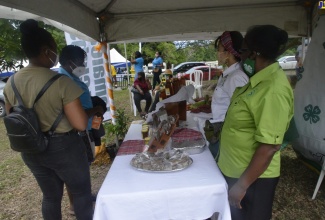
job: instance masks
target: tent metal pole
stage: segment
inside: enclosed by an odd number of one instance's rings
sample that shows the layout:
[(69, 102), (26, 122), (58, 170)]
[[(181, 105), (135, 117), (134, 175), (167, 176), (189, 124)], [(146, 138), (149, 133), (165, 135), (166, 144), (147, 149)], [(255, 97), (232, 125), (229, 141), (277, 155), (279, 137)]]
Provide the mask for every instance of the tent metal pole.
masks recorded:
[(127, 53), (126, 48), (126, 44), (124, 41), (124, 45), (125, 57), (125, 61), (126, 65), (127, 73), (128, 86), (130, 86), (129, 71), (127, 60)]

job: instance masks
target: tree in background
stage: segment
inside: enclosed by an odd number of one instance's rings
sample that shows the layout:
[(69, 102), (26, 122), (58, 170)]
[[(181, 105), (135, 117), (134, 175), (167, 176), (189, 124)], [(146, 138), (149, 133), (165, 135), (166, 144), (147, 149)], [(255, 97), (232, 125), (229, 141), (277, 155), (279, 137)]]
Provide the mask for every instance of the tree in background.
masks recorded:
[[(21, 35), (19, 30), (19, 26), (23, 21), (4, 19), (0, 19), (0, 31), (1, 29), (0, 36), (0, 71), (18, 70), (23, 67), (23, 62), (28, 60), (22, 49), (20, 43), (20, 37)], [(45, 25), (43, 22), (39, 22), (41, 27), (43, 27), (50, 32), (57, 43), (58, 47), (59, 52), (66, 44), (64, 36), (64, 32), (56, 28), (49, 25)]]
[[(147, 65), (153, 61), (156, 50), (157, 51), (161, 52), (164, 60), (167, 64), (172, 64), (176, 65), (183, 62), (198, 61), (212, 61), (216, 60), (216, 55), (214, 47), (214, 41), (210, 40), (194, 40), (192, 41), (157, 42), (142, 42), (141, 44), (143, 57), (145, 61), (144, 64)], [(19, 26), (22, 21), (4, 19), (0, 19), (0, 71), (8, 70), (12, 69), (19, 70), (27, 59), (22, 50), (20, 44), (20, 35)], [(43, 27), (52, 34), (58, 46), (58, 54), (66, 44), (64, 32), (52, 26), (44, 24), (43, 22), (39, 22), (41, 27)], [(300, 44), (300, 38), (293, 38), (288, 40), (287, 49), (281, 56), (288, 55), (295, 55), (297, 46)], [(139, 51), (139, 43), (126, 43), (127, 59), (130, 60), (135, 51)], [(111, 44), (111, 48), (115, 48), (118, 52), (124, 56), (124, 44)]]
[[(156, 50), (157, 51), (161, 52), (164, 62), (176, 65), (183, 62), (192, 61), (211, 61), (216, 60), (214, 46), (214, 41), (205, 41), (186, 41), (164, 42), (155, 42), (141, 43), (142, 50), (142, 54), (145, 61), (145, 65), (152, 62), (154, 58)], [(134, 52), (139, 50), (139, 43), (128, 43), (126, 47), (128, 56), (128, 60)], [(124, 44), (117, 44), (115, 45), (111, 45), (111, 48), (115, 48), (118, 52), (124, 55)]]
[(14, 20), (0, 19), (0, 31), (1, 29), (0, 36), (0, 71), (8, 71), (12, 69), (19, 69), (19, 67), (23, 62), (26, 58), (20, 46), (20, 33), (18, 28), (21, 22), (19, 21)]

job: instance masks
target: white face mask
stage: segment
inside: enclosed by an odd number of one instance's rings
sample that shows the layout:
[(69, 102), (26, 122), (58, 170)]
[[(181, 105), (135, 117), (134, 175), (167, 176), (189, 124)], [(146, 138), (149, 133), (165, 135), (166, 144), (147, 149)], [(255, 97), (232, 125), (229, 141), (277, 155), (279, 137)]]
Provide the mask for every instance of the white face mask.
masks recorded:
[(72, 73), (78, 77), (80, 77), (85, 74), (86, 70), (87, 69), (83, 66), (79, 66), (75, 68), (72, 72)]
[(71, 69), (73, 74), (77, 76), (78, 77), (80, 77), (85, 74), (86, 70), (85, 66), (77, 66), (74, 62), (70, 61), (77, 67), (74, 69), (70, 66)]
[(56, 58), (54, 62), (49, 56), (50, 61), (54, 64), (52, 65), (55, 66), (58, 64), (59, 60), (59, 55), (55, 53), (51, 50), (48, 50), (53, 53), (56, 57)]

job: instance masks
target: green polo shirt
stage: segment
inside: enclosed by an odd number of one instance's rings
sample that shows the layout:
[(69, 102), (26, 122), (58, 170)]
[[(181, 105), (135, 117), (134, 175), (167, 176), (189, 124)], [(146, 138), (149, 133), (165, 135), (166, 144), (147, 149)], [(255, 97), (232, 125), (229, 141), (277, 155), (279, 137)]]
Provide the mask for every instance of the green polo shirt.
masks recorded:
[[(221, 135), (220, 150), (218, 165), (224, 175), (234, 178), (239, 178), (248, 166), (256, 150), (260, 143), (277, 145), (282, 144), (283, 138), (293, 114), (293, 92), (285, 74), (277, 62), (260, 71), (250, 78), (250, 82), (243, 87), (236, 89), (232, 97), (231, 102), (226, 116)], [(265, 178), (271, 178), (280, 176), (280, 152), (276, 152), (268, 168), (260, 177)]]

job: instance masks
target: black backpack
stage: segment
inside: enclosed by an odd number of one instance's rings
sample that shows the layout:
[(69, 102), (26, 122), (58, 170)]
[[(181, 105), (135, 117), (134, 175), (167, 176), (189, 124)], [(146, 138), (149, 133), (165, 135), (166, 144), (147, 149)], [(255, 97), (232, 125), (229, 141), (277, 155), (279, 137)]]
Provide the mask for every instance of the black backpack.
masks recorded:
[[(57, 74), (48, 81), (41, 90), (37, 96), (32, 107), (33, 108), (27, 108), (23, 103), (21, 96), (18, 91), (15, 85), (14, 80), (14, 74), (11, 78), (11, 82), (13, 90), (18, 101), (18, 105), (11, 108), (9, 114), (4, 117), (4, 123), (6, 128), (10, 143), (11, 148), (16, 151), (26, 153), (39, 153), (45, 151), (47, 148), (50, 136), (46, 135), (42, 132), (39, 124), (39, 120), (34, 108), (35, 103), (39, 100), (44, 93), (55, 80), (62, 76), (61, 74)], [(58, 116), (52, 126), (48, 133), (51, 135), (54, 131), (57, 126), (63, 115), (63, 110)]]

